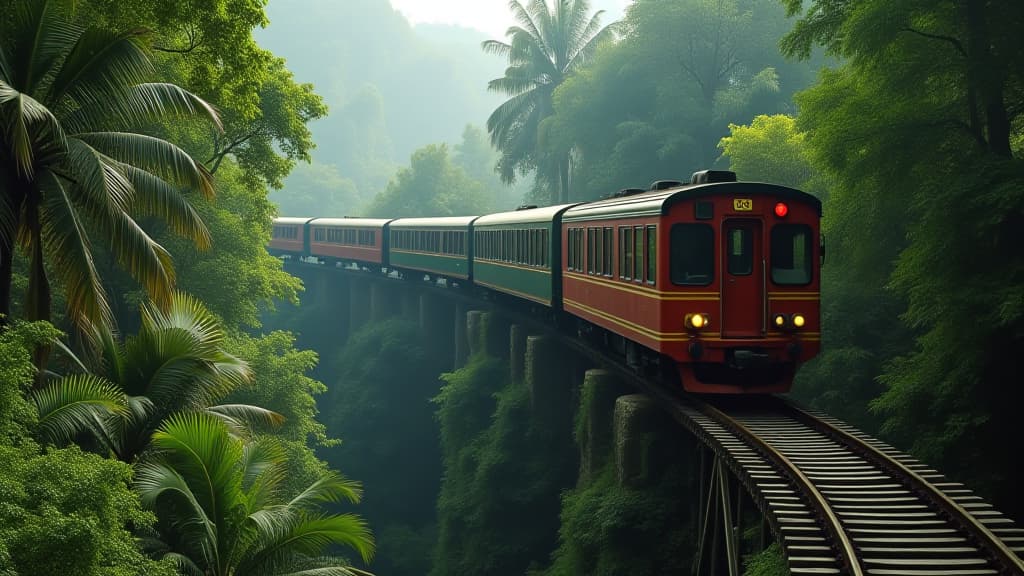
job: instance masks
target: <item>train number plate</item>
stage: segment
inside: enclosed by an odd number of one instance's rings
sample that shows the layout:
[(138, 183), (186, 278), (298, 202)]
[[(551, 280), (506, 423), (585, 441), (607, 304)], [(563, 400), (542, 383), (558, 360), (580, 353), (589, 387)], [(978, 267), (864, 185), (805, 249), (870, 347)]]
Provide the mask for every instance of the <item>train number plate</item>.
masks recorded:
[(733, 206), (735, 211), (753, 211), (753, 203), (752, 199), (740, 199), (736, 198), (738, 199), (733, 199)]

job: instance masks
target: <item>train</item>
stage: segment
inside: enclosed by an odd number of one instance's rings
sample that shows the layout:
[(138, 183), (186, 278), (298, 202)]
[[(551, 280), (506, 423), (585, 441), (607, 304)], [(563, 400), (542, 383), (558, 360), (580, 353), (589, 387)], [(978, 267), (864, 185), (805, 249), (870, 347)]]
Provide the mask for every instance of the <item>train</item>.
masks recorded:
[(513, 211), (477, 216), (426, 218), (281, 217), (274, 220), (268, 251), (277, 256), (359, 268), (411, 279), (444, 280), (445, 285), (482, 292), (487, 297), (538, 312), (621, 355), (630, 366), (669, 375), (684, 391), (700, 394), (767, 394), (788, 392), (798, 366), (818, 354), (820, 347), (820, 270), (826, 253), (820, 230), (821, 202), (816, 197), (791, 187), (761, 182), (738, 181), (733, 171), (705, 170), (693, 173), (689, 182), (662, 179), (645, 188), (626, 188), (599, 200), (543, 207), (525, 206)]

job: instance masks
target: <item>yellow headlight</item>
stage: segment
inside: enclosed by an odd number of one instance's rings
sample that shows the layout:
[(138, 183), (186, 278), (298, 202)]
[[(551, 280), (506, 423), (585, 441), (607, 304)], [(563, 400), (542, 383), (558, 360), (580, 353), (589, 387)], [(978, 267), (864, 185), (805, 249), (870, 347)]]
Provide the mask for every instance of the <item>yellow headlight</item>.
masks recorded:
[(785, 327), (786, 323), (786, 317), (782, 314), (775, 314), (773, 321), (776, 327), (781, 328)]
[(793, 325), (798, 328), (805, 326), (805, 316), (798, 314), (793, 315)]
[(685, 316), (684, 324), (687, 329), (699, 330), (708, 326), (710, 320), (707, 314), (691, 313)]

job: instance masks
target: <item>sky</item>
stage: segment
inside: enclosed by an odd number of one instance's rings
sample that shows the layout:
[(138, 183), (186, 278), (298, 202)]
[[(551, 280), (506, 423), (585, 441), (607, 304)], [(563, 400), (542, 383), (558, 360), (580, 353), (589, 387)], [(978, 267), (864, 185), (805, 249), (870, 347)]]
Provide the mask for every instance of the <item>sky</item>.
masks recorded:
[[(508, 0), (390, 0), (391, 6), (404, 15), (413, 25), (423, 23), (453, 24), (478, 29), (494, 39), (503, 39), (505, 32), (514, 22), (508, 7)], [(621, 18), (625, 8), (632, 0), (591, 0), (592, 10), (606, 10), (601, 21), (606, 24)]]

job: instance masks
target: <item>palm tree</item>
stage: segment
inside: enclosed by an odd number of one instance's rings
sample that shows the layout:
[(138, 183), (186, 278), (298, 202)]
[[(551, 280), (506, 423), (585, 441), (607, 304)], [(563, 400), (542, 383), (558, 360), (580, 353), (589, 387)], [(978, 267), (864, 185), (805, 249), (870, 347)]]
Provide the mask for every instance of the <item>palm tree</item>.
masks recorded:
[(334, 576), (351, 576), (368, 574), (349, 566), (346, 560), (322, 555), (327, 547), (337, 544), (356, 551), (368, 563), (375, 551), (372, 537), (363, 520), (352, 514), (327, 514), (321, 509), (325, 503), (358, 502), (361, 492), (358, 484), (330, 471), (290, 500), (282, 499), (281, 484), (284, 477), (284, 454), (270, 438), (248, 443), (230, 435), (224, 422), (207, 414), (189, 413), (172, 416), (153, 436), (155, 457), (137, 466), (135, 485), (144, 506), (156, 511), (163, 556), (175, 561), (182, 573), (209, 576)]
[(51, 293), (48, 271), (64, 286), (70, 318), (82, 329), (92, 323), (111, 324), (111, 314), (92, 256), (94, 242), (101, 242), (161, 306), (172, 298), (174, 275), (169, 254), (138, 225), (136, 218), (155, 215), (202, 248), (210, 244), (210, 235), (182, 191), (191, 189), (212, 198), (211, 176), (180, 148), (164, 140), (132, 131), (137, 127), (181, 116), (204, 116), (221, 126), (213, 107), (174, 84), (146, 83), (154, 72), (145, 43), (146, 31), (136, 30), (118, 33), (96, 28), (82, 28), (70, 20), (73, 0), (23, 0), (4, 16), (0, 31), (0, 323), (10, 313), (12, 258), (17, 244), (29, 255), (30, 263), (26, 316), (31, 319), (50, 319)]
[(58, 379), (31, 393), (38, 409), (40, 431), (46, 441), (65, 442), (87, 432), (100, 447), (125, 462), (132, 463), (147, 449), (153, 434), (168, 417), (181, 412), (204, 411), (221, 419), (235, 434), (244, 436), (253, 425), (274, 426), (284, 422), (281, 415), (263, 408), (240, 404), (220, 405), (216, 404), (236, 388), (249, 382), (252, 375), (246, 363), (224, 351), (224, 334), (217, 319), (195, 298), (178, 292), (165, 312), (153, 304), (143, 306), (141, 330), (121, 344), (107, 327), (93, 327), (92, 340), (99, 344), (99, 351), (91, 361), (92, 371), (79, 361), (82, 373)]
[(502, 154), (497, 167), (504, 182), (512, 183), (517, 173), (522, 174), (533, 168), (539, 168), (538, 176), (548, 180), (552, 190), (551, 202), (567, 201), (570, 169), (570, 151), (559, 153), (556, 159), (540, 159), (538, 151), (538, 136), (541, 122), (553, 113), (552, 97), (555, 90), (563, 81), (584, 66), (592, 57), (598, 45), (614, 35), (614, 26), (600, 26), (601, 10), (589, 17), (589, 0), (556, 0), (550, 8), (545, 0), (530, 0), (528, 8), (517, 0), (511, 0), (508, 5), (519, 25), (510, 27), (506, 33), (509, 43), (489, 39), (482, 44), (484, 51), (507, 57), (509, 65), (504, 76), (490, 81), (487, 88), (511, 97), (493, 111), (486, 124), (492, 141)]

